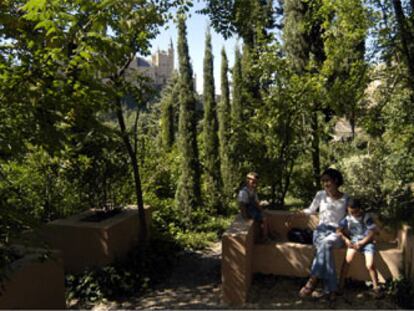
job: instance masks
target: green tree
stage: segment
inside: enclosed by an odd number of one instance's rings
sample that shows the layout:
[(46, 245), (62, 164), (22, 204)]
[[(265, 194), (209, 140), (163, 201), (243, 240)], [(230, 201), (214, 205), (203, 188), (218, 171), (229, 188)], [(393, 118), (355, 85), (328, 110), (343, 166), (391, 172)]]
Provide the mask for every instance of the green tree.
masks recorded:
[(162, 93), (161, 104), (161, 118), (160, 122), (161, 130), (161, 138), (162, 144), (165, 150), (169, 151), (175, 142), (175, 138), (178, 127), (178, 113), (179, 109), (178, 105), (179, 93), (179, 77), (177, 72), (174, 72), (168, 84)]
[(222, 58), (221, 65), (221, 96), (218, 108), (218, 127), (220, 158), (220, 166), (223, 188), (225, 196), (230, 199), (233, 192), (233, 188), (235, 184), (233, 174), (233, 165), (231, 161), (230, 141), (231, 133), (231, 115), (230, 94), (228, 76), (228, 70), (229, 72), (227, 56), (224, 47), (221, 53)]
[(209, 201), (209, 205), (222, 214), (221, 191), (222, 187), (221, 182), (220, 166), (219, 147), (218, 133), (217, 106), (215, 97), (214, 76), (214, 69), (210, 31), (208, 30), (206, 34), (205, 43), (204, 68), (204, 82), (203, 96), (204, 112), (203, 129), (204, 151), (204, 165), (206, 181), (206, 193)]
[(278, 208), (283, 208), (285, 199), (290, 186), (294, 167), (307, 147), (305, 136), (306, 130), (303, 121), (307, 114), (307, 102), (303, 100), (311, 90), (311, 86), (304, 84), (305, 80), (288, 65), (286, 58), (281, 57), (281, 45), (274, 43), (263, 48), (263, 53), (258, 65), (262, 72), (262, 78), (270, 85), (262, 90), (263, 104), (256, 109), (256, 114), (252, 117), (250, 127), (255, 130), (250, 136), (262, 160), (257, 163), (262, 179), (266, 185), (270, 186), (267, 194), (272, 206)]
[(211, 23), (214, 29), (226, 38), (236, 35), (240, 36), (249, 49), (256, 46), (259, 32), (262, 34), (275, 27), (273, 0), (251, 0), (253, 1), (235, 0), (224, 1), (216, 0), (207, 0), (205, 8), (200, 11), (204, 14), (207, 14), (210, 18)]
[(410, 3), (410, 12), (407, 17), (404, 11), (401, 0), (392, 0), (395, 16), (397, 23), (399, 40), (399, 44), (402, 56), (407, 69), (407, 78), (408, 84), (412, 92), (413, 92), (412, 99), (414, 102), (414, 4), (412, 0)]
[(240, 51), (237, 47), (235, 51), (235, 56), (234, 65), (232, 69), (232, 79), (233, 83), (232, 90), (232, 102), (231, 106), (232, 126), (234, 128), (236, 128), (242, 124), (244, 120), (243, 115), (243, 104), (242, 99), (243, 101), (242, 94), (243, 96), (242, 89), (243, 81), (241, 59), (241, 55)]
[(199, 155), (197, 143), (197, 135), (196, 100), (194, 92), (193, 74), (188, 51), (188, 46), (186, 36), (186, 27), (184, 17), (180, 17), (178, 21), (178, 53), (179, 63), (180, 85), (179, 99), (180, 105), (178, 140), (178, 144), (181, 160), (180, 169), (181, 167), (181, 174), (178, 182), (176, 194), (176, 205), (184, 210), (189, 222), (191, 218), (191, 213), (201, 202), (200, 179), (200, 172)]
[[(146, 100), (143, 79), (136, 79), (133, 84), (126, 76), (126, 70), (137, 53), (144, 54), (148, 52), (149, 42), (158, 32), (158, 28), (168, 17), (168, 9), (182, 1), (126, 1), (121, 3), (113, 1), (95, 2), (80, 0), (69, 2), (60, 0), (46, 1), (32, 1), (2, 1), (1, 6), (3, 26), (0, 31), (2, 42), (1, 56), (2, 79), (5, 96), (1, 98), (2, 109), (11, 102), (29, 109), (21, 110), (19, 120), (26, 119), (25, 141), (45, 147), (52, 154), (83, 145), (84, 139), (94, 135), (99, 129), (95, 125), (102, 123), (103, 115), (109, 112), (115, 115), (118, 121), (118, 130), (110, 132), (116, 133), (123, 143), (128, 155), (134, 180), (134, 190), (140, 215), (141, 228), (145, 237), (146, 229), (137, 154), (136, 131), (130, 132), (125, 125), (123, 105), (123, 100), (127, 94), (133, 94), (139, 104), (143, 104)], [(17, 96), (17, 81), (26, 91)]]
[(242, 179), (243, 172), (241, 172), (246, 156), (245, 150), (247, 145), (245, 138), (245, 122), (244, 113), (243, 90), (243, 77), (240, 50), (236, 47), (234, 64), (232, 70), (232, 91), (231, 114), (231, 128), (230, 145), (229, 149), (231, 162), (234, 163), (234, 170), (235, 178), (238, 182)]
[[(315, 77), (309, 76), (313, 80), (318, 79), (318, 75), (326, 56), (324, 51), (323, 36), (324, 29), (322, 24), (324, 20), (321, 17), (320, 11), (323, 3), (319, 0), (310, 2), (302, 0), (293, 0), (284, 2), (284, 26), (283, 33), (284, 47), (291, 66), (300, 74), (306, 74), (313, 73)], [(312, 98), (308, 98), (311, 141), (311, 152), (314, 182), (313, 185), (315, 189), (319, 187), (320, 165), (320, 127), (318, 117), (318, 111), (322, 108), (319, 99), (321, 94), (315, 94)], [(316, 86), (315, 90), (319, 89)]]
[[(351, 125), (352, 132), (354, 137), (357, 118), (362, 115), (364, 107), (363, 99), (368, 80), (368, 65), (365, 59), (366, 50), (365, 46), (369, 25), (369, 15), (368, 11), (360, 0), (350, 0), (326, 4), (324, 10), (328, 16), (325, 18), (326, 30), (324, 34), (324, 47), (326, 55), (321, 74), (326, 77), (326, 82), (325, 86), (328, 100), (325, 104), (326, 110), (334, 111), (337, 116), (345, 116)], [(335, 14), (335, 18), (330, 17), (331, 14)]]

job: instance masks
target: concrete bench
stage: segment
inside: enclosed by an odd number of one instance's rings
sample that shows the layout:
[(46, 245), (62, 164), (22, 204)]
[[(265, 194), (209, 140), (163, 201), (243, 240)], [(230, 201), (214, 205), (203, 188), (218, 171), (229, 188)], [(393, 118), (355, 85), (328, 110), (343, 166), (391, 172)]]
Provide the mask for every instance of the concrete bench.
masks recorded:
[[(287, 236), (288, 229), (285, 224), (289, 217), (292, 223), (292, 227), (315, 229), (318, 222), (318, 217), (314, 215), (303, 217), (296, 217), (287, 211), (265, 211), (270, 223), (271, 229), (277, 236), (276, 241), (264, 244), (255, 244), (258, 229), (252, 220), (245, 220), (239, 214), (228, 230), (222, 236), (222, 289), (224, 302), (233, 305), (239, 305), (246, 302), (252, 278), (254, 273), (259, 273), (299, 277), (308, 277), (315, 250), (313, 246), (296, 243), (288, 241)], [(380, 230), (376, 237), (376, 244), (377, 252), (375, 258), (375, 262), (378, 272), (380, 282), (390, 279), (397, 279), (403, 274), (412, 278), (414, 274), (414, 269), (412, 264), (414, 253), (414, 239), (411, 228), (405, 225), (394, 232), (385, 229), (381, 224), (376, 223)], [(350, 267), (348, 277), (357, 280), (370, 280), (366, 267), (363, 254), (357, 254)], [(335, 249), (334, 253), (336, 269), (338, 276), (345, 256), (345, 249)]]

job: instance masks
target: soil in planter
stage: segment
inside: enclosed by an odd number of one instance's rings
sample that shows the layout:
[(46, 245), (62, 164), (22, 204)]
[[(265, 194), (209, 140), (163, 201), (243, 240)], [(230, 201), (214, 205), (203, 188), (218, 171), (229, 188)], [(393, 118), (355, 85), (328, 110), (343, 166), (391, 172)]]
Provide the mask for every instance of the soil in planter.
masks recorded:
[(81, 219), (81, 221), (88, 222), (100, 222), (115, 216), (123, 212), (123, 209), (121, 208), (116, 208), (109, 210), (105, 211), (105, 210), (94, 211), (92, 214), (85, 217)]

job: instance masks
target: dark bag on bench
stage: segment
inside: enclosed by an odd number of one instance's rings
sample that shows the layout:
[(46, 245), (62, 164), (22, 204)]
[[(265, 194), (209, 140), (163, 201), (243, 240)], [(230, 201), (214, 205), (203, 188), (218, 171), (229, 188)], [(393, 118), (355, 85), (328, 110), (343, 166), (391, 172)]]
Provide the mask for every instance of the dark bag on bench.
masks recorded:
[(293, 228), (288, 231), (287, 237), (288, 236), (289, 241), (298, 243), (303, 244), (312, 244), (313, 242), (313, 232), (312, 230), (308, 228), (304, 229), (297, 228)]

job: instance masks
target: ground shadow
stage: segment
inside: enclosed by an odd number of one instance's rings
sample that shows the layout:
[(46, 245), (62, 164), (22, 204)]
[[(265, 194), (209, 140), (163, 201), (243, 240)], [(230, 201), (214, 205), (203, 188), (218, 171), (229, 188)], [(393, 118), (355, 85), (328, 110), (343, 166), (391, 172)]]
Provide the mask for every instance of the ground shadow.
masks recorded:
[[(169, 309), (231, 309), (236, 307), (223, 304), (221, 298), (221, 252), (218, 248), (216, 251), (204, 253), (200, 252), (185, 252), (181, 254), (168, 279), (154, 288), (133, 297), (127, 297), (121, 298), (116, 301), (106, 301), (86, 308), (96, 310), (121, 309), (150, 309), (154, 310)], [(347, 286), (344, 296), (338, 297), (335, 303), (331, 303), (325, 300), (307, 299), (300, 299), (297, 294), (301, 286), (307, 281), (303, 278), (295, 278), (267, 275), (255, 274), (249, 293), (248, 302), (243, 306), (237, 306), (238, 309), (397, 309), (389, 296), (379, 300), (374, 299), (370, 293), (370, 289), (362, 282), (351, 282)]]
[[(316, 299), (311, 297), (303, 299), (298, 296), (299, 289), (306, 283), (306, 278), (299, 278), (281, 277), (269, 275), (263, 275), (257, 274), (254, 279), (246, 307), (252, 309), (348, 309), (395, 309), (397, 308), (390, 297), (385, 297), (382, 299), (375, 299), (372, 294), (370, 288), (363, 282), (352, 281), (348, 282), (343, 296), (337, 297), (335, 301), (331, 302), (325, 299)], [(322, 288), (317, 289), (322, 291)]]

